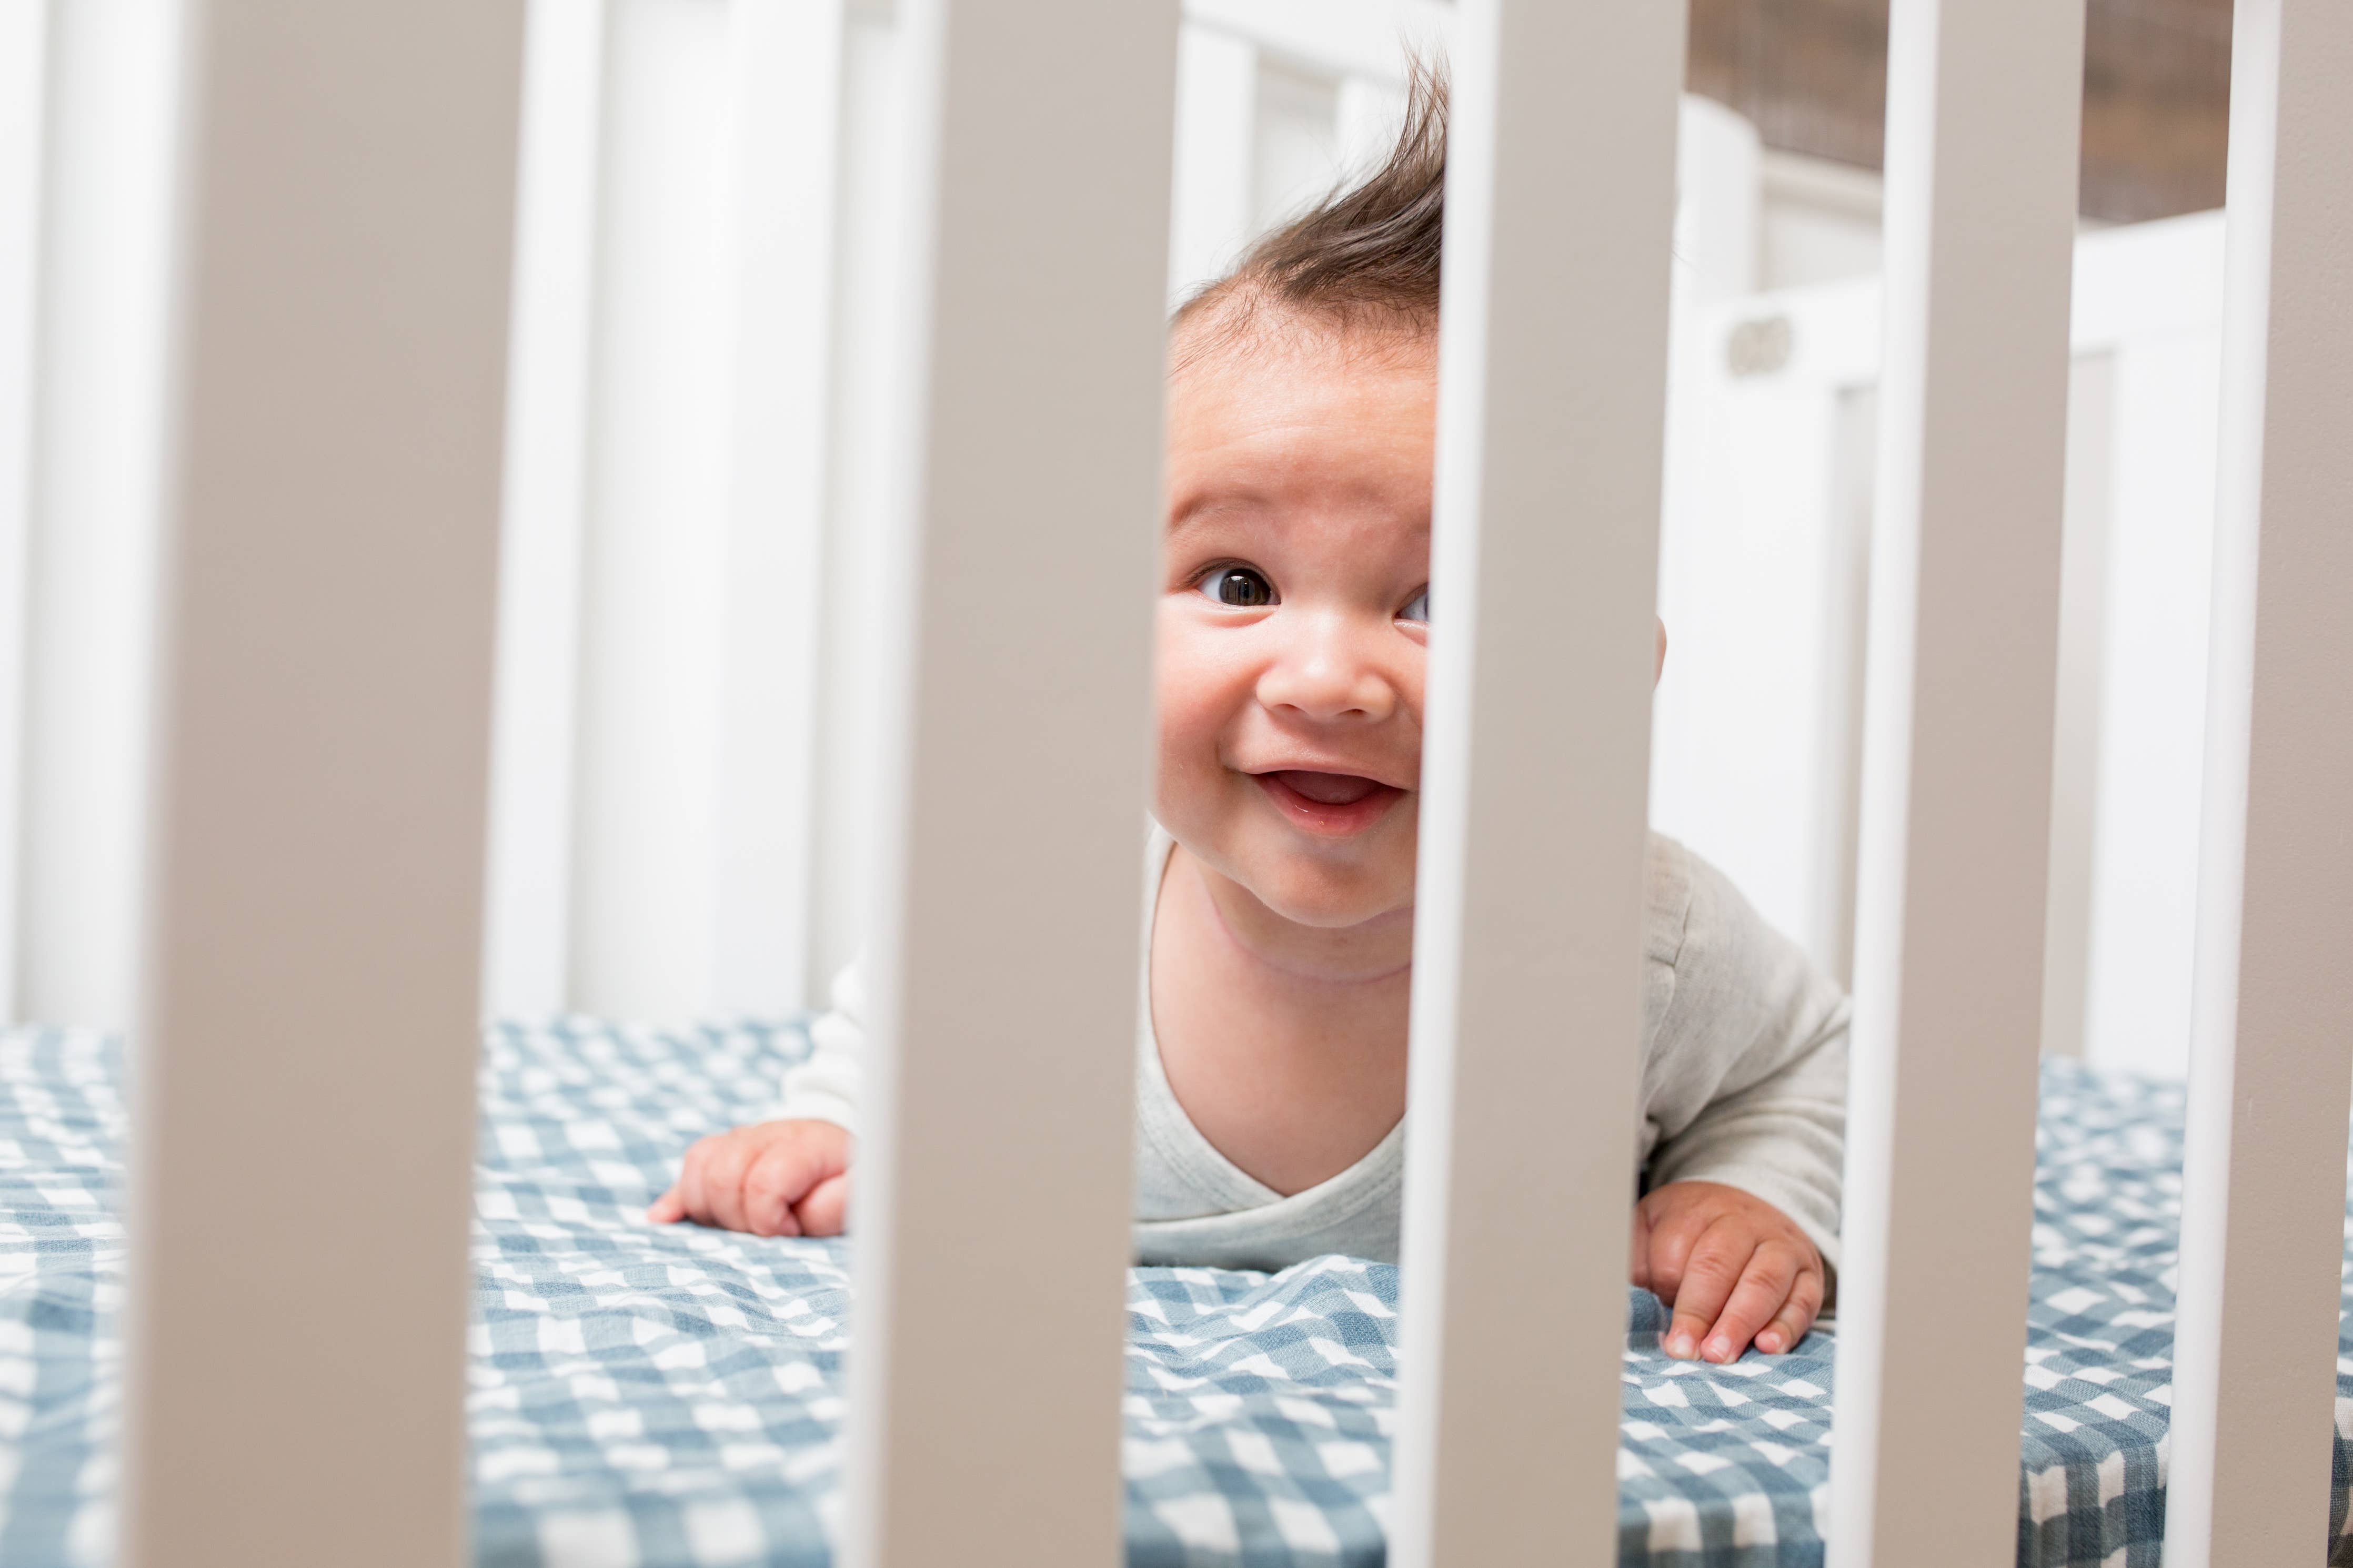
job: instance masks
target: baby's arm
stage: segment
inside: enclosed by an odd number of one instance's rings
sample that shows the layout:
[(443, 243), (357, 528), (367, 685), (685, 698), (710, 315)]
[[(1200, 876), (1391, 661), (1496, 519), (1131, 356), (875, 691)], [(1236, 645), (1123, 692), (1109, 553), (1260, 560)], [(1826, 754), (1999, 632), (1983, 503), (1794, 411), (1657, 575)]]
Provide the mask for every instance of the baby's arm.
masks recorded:
[(863, 1035), (861, 987), (855, 964), (845, 969), (832, 986), (832, 1009), (811, 1023), (812, 1055), (785, 1074), (782, 1100), (771, 1119), (702, 1139), (690, 1148), (678, 1182), (647, 1211), (649, 1221), (664, 1224), (685, 1220), (765, 1236), (832, 1237), (844, 1231), (849, 1194), (859, 1055)]
[(1768, 1353), (1793, 1349), (1820, 1308), (1837, 1260), (1847, 1068), (1847, 1005), (1838, 987), (1814, 969), (1799, 950), (1766, 923), (1721, 874), (1689, 856), (1691, 898), (1671, 1001), (1662, 1019), (1652, 1068), (1658, 1084), (1651, 1104), (1663, 1133), (1649, 1162), (1647, 1194), (1635, 1214), (1635, 1282), (1654, 1289), (1675, 1309), (1666, 1344), (1671, 1354), (1730, 1361), (1755, 1341)]

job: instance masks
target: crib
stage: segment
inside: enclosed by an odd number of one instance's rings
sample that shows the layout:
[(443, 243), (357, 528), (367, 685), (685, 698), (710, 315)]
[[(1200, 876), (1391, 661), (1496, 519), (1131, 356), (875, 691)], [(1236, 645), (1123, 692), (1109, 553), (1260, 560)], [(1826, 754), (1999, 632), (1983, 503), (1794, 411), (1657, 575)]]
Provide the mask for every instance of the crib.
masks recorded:
[[(1138, 1354), (1183, 1377), (1186, 1337), (1230, 1319), (1335, 1324), (1396, 1301), (1388, 1494), (1354, 1537), (1270, 1507), (1265, 1561), (1610, 1562), (1620, 1547), (1633, 1056), (1547, 1050), (1550, 1039), (1631, 1040), (1636, 1029), (1676, 104), (1685, 23), (1679, 6), (1458, 0), (1433, 578), (1446, 606), (1430, 672), (1416, 951), (1405, 1257), (1387, 1285), (1327, 1268), (1262, 1296), (1161, 1279), (1166, 1336), (1131, 1343), (1126, 1162), (1177, 16), (1174, 1), (909, 0), (911, 175), (892, 344), (893, 585), (874, 964), (877, 1052), (856, 1242), (806, 1262), (811, 1289), (848, 1315), (839, 1489), (808, 1534), (859, 1568), (1117, 1561), (1123, 1525), (1123, 1378)], [(127, 1223), (119, 1561), (235, 1565), (463, 1561), (479, 1524), (469, 1482), (469, 1356), (511, 1352), (507, 1319), (468, 1332), (491, 709), (521, 0), (210, 0), (189, 12), (161, 670)], [(1855, 909), (1857, 1016), (1828, 1485), (1800, 1503), (1836, 1568), (1984, 1565), (2019, 1551), (2038, 1110), (2052, 1092), (2124, 1114), (2039, 1065), (2059, 624), (2060, 522), (2084, 6), (2048, 0), (1895, 0), (1877, 509)], [(2164, 1562), (2271, 1564), (2327, 1554), (2337, 1400), (2348, 1123), (2353, 1114), (2353, 14), (2325, 0), (2240, 0), (2234, 31), (2224, 394), (2196, 1030), (2183, 1134), (2169, 1414), (2147, 1464), (2162, 1484)], [(595, 1034), (493, 1038), (505, 1178), (594, 1118), (587, 1099), (530, 1100), (584, 1061), (670, 1084), (683, 1046)], [(25, 1046), (63, 1083), (104, 1079), (106, 1043), (47, 1037)], [(969, 1302), (1024, 1302), (1018, 1353), (976, 1353)], [(757, 1531), (703, 1522), (694, 1561), (763, 1561)], [(748, 1082), (790, 1041), (691, 1042)], [(1005, 1245), (999, 1216), (1017, 1210), (1052, 1249)], [(625, 1562), (585, 1527), (564, 1561)]]

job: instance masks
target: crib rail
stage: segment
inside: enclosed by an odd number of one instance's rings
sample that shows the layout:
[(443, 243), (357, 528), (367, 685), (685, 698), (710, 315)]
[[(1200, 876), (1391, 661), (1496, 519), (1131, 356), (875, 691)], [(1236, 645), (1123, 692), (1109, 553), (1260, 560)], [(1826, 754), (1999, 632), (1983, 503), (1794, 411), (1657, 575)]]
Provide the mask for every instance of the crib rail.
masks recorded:
[(2348, 1083), (2353, 1085), (2353, 966), (2345, 954), (2353, 908), (2353, 620), (2345, 611), (2353, 560), (2353, 283), (2346, 249), (2353, 232), (2353, 121), (2341, 89), (2353, 69), (2353, 11), (2314, 0), (2238, 0), (2234, 17), (2223, 391), (2200, 939), (2186, 1167), (2166, 1562), (2185, 1568), (2288, 1562), (2318, 1551), (2326, 1531), (2339, 1333)]
[[(33, 347), (37, 341), (38, 268), (30, 244), (0, 248), (0, 625), (22, 626), (28, 596), (26, 568), (33, 471), (31, 417), (36, 381)], [(0, 13), (0, 233), (11, 226), (26, 235), (36, 231), (43, 179), (48, 20), (45, 6), (19, 5)], [(0, 639), (0, 822), (19, 822), (26, 684), (22, 644), (12, 637)], [(14, 1012), (16, 991), (16, 899), (0, 900), (0, 1005)], [(18, 882), (20, 855), (15, 834), (0, 835), (0, 890), (13, 892)]]
[(465, 1553), (464, 1345), (501, 406), (521, 37), (521, 4), (428, 0), (400, 6), (219, 0), (193, 8), (175, 421), (156, 826), (129, 1221), (132, 1247), (121, 1560), (129, 1564), (452, 1564)]
[[(901, 406), (892, 441), (902, 489), (891, 510), (895, 590), (880, 937), (872, 952), (871, 1116), (860, 1129), (846, 1558), (860, 1568), (1114, 1561), (1121, 1536), (1117, 1427), (1131, 1152), (1132, 1060), (1147, 728), (1176, 19), (1173, 0), (1105, 6), (1090, 0), (915, 0), (902, 10), (910, 110)], [(970, 1301), (1024, 1300), (1029, 1355), (983, 1359), (968, 1353)]]
[(2070, 309), (2084, 16), (2073, 0), (1896, 0), (1891, 14), (1882, 415), (1864, 715), (1852, 1069), (1830, 1550), (1833, 1563), (1976, 1564), (2006, 1560), (2015, 1541), (2052, 754)]
[(1422, 780), (1402, 1319), (1395, 1560), (1406, 1565), (1517, 1562), (1541, 1540), (1564, 1562), (1615, 1558), (1617, 1422), (1641, 996), (1648, 757), (1675, 142), (1684, 19), (1677, 5), (1561, 5), (1544, 0), (1465, 0), (1453, 41), (1457, 103), (1450, 132), (1432, 592), (1436, 602)]

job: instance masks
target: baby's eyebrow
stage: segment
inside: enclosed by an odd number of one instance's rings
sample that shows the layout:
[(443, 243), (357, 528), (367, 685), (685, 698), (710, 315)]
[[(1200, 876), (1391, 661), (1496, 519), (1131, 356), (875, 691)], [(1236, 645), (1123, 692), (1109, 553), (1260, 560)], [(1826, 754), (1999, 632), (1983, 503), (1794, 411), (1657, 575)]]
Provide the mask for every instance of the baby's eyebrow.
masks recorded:
[(1190, 531), (1221, 521), (1261, 515), (1261, 510), (1250, 500), (1230, 497), (1219, 497), (1198, 500), (1178, 510), (1172, 515), (1166, 531), (1168, 538), (1175, 539)]

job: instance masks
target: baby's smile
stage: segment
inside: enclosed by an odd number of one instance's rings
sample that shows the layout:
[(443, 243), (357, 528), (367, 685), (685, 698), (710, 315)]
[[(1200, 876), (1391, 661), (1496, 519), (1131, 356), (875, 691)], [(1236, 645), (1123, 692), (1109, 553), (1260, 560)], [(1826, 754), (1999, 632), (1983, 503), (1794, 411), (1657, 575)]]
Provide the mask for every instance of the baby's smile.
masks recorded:
[(1288, 769), (1251, 774), (1271, 801), (1297, 826), (1308, 832), (1337, 837), (1353, 836), (1372, 827), (1405, 796), (1406, 791), (1371, 778), (1351, 773)]

